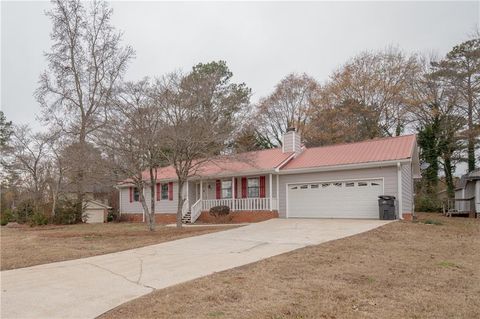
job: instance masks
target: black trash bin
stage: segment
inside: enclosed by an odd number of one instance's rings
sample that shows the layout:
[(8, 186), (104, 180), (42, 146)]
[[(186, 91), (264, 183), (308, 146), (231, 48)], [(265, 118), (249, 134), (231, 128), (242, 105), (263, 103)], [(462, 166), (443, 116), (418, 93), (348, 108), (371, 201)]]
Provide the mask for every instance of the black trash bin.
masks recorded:
[(382, 195), (383, 196), (379, 196), (379, 201), (378, 199), (379, 207), (379, 219), (382, 220), (394, 220), (396, 217), (395, 202), (395, 198), (394, 196)]

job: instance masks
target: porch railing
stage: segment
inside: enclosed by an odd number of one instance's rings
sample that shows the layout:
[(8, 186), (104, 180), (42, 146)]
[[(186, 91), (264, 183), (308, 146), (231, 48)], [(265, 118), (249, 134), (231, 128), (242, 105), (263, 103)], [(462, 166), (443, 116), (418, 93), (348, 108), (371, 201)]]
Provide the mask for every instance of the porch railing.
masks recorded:
[(197, 220), (200, 215), (202, 211), (202, 200), (199, 199), (199, 200), (192, 205), (191, 209), (191, 213), (190, 220), (191, 218), (191, 223), (193, 223)]
[(456, 214), (476, 213), (476, 210), (475, 199), (473, 196), (472, 198), (460, 199), (450, 199), (445, 202), (443, 210), (445, 215), (450, 216)]
[(208, 210), (213, 207), (218, 206), (228, 206), (231, 210), (235, 211), (250, 210), (272, 210), (277, 209), (277, 202), (274, 198), (271, 202), (269, 198), (241, 198), (239, 199), (210, 199), (202, 200), (202, 210)]

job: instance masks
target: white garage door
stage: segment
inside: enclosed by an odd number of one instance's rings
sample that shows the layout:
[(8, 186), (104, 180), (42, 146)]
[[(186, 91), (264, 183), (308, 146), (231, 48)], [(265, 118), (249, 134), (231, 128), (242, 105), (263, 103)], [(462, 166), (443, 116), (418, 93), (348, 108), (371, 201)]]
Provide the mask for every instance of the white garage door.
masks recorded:
[(87, 214), (87, 218), (86, 222), (89, 223), (103, 223), (104, 221), (104, 210), (102, 209), (88, 209), (84, 212)]
[(361, 218), (378, 219), (378, 196), (383, 194), (383, 182), (380, 178), (373, 180), (364, 180), (329, 182), (318, 182), (291, 184), (287, 185), (287, 217), (320, 218)]

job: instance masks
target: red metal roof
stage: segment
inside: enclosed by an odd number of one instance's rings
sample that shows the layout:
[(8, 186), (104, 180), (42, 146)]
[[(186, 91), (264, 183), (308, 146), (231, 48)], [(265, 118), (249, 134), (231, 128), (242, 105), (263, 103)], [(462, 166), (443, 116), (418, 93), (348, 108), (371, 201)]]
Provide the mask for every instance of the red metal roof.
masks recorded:
[[(288, 162), (280, 170), (309, 168), (378, 162), (399, 160), (411, 158), (416, 139), (416, 135), (406, 135), (404, 136), (376, 139), (359, 142), (304, 149), (302, 153)], [(280, 148), (236, 154), (235, 156), (219, 156), (201, 165), (195, 175), (204, 177), (213, 176), (223, 176), (252, 173), (266, 171), (271, 171), (283, 164), (293, 153), (283, 153), (281, 148)], [(173, 180), (177, 178), (173, 166), (161, 168), (157, 172), (157, 180)], [(149, 174), (147, 170), (142, 174), (147, 181), (149, 178)], [(128, 182), (128, 179), (123, 182)]]
[(308, 168), (331, 166), (387, 161), (406, 159), (411, 158), (416, 139), (416, 135), (406, 135), (404, 136), (376, 139), (359, 142), (312, 148), (306, 149), (298, 156), (282, 168), (282, 170)]
[[(258, 172), (260, 171), (273, 170), (281, 164), (293, 154), (292, 152), (287, 153), (283, 153), (281, 148), (275, 148), (266, 150), (242, 153), (234, 156), (219, 156), (201, 165), (196, 171), (195, 176), (206, 176), (229, 175), (239, 173)], [(176, 179), (177, 177), (173, 166), (161, 168), (157, 172), (157, 179)], [(146, 179), (149, 179), (149, 171), (145, 171), (142, 176)]]

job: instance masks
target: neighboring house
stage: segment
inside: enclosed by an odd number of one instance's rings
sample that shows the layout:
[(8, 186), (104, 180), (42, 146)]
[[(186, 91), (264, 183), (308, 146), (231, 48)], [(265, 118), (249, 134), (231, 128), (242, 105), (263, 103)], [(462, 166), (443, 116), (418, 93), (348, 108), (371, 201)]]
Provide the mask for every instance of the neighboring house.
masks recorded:
[[(220, 156), (206, 163), (188, 181), (182, 191), (186, 201), (182, 211), (184, 218), (192, 222), (208, 219), (208, 210), (212, 207), (225, 204), (231, 208), (234, 221), (256, 221), (274, 217), (287, 218), (355, 218), (378, 219), (378, 195), (394, 195), (397, 199), (397, 217), (409, 219), (413, 218), (413, 179), (420, 177), (418, 150), (415, 135), (385, 138), (353, 143), (311, 148), (303, 148), (299, 134), (293, 130), (289, 130), (283, 137), (283, 147), (274, 149), (238, 154), (234, 156)], [(178, 186), (174, 169), (170, 166), (159, 170), (157, 178), (159, 182), (156, 186), (156, 221), (161, 222), (174, 222), (177, 203)], [(120, 193), (120, 212), (125, 220), (140, 221), (144, 219), (137, 189), (130, 184), (124, 183), (118, 186)], [(145, 191), (146, 200), (150, 201), (149, 192)]]
[(107, 221), (108, 210), (112, 208), (105, 204), (98, 201), (91, 200), (87, 200), (84, 205), (84, 210), (85, 222), (88, 223), (102, 223)]
[(455, 208), (460, 211), (473, 211), (480, 212), (480, 169), (477, 169), (462, 176), (460, 180), (459, 185), (455, 190)]

